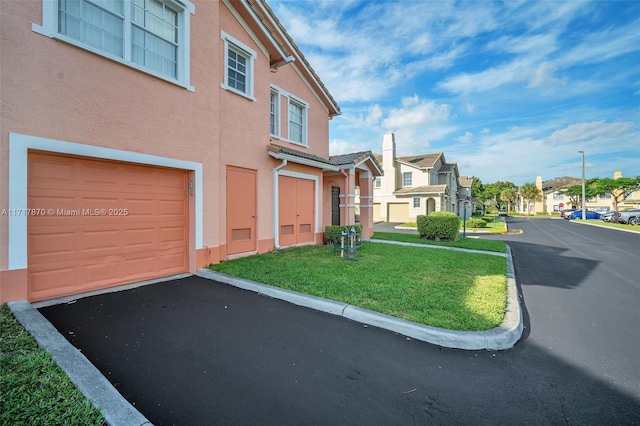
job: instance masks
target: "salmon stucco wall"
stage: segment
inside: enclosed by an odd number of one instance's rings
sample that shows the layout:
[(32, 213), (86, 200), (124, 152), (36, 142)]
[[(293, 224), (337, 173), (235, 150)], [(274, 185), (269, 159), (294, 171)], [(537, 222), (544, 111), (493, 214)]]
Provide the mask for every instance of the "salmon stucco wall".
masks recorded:
[[(219, 28), (217, 2), (198, 2), (197, 14), (191, 18), (191, 83), (195, 92), (77, 47), (42, 35), (32, 30), (32, 24), (42, 25), (42, 1), (2, 1), (0, 33), (2, 45), (0, 52), (1, 79), (0, 92), (2, 100), (0, 119), (0, 181), (8, 182), (9, 150), (9, 133), (15, 133), (195, 162), (203, 164), (203, 208), (204, 214), (203, 241), (205, 246), (217, 246), (220, 234), (214, 217), (218, 214), (218, 180), (219, 80), (211, 77), (220, 72), (218, 57), (219, 43), (211, 43), (212, 29)], [(7, 268), (7, 250), (8, 220), (4, 215), (0, 220), (0, 269)], [(7, 186), (3, 184), (0, 189), (0, 210), (8, 208)]]

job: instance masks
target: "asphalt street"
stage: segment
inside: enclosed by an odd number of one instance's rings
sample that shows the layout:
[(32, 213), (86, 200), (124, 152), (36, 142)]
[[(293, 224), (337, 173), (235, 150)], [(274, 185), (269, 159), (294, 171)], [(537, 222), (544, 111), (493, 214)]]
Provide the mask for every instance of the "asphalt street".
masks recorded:
[(640, 236), (558, 220), (509, 218), (510, 227), (523, 230), (523, 234), (486, 237), (505, 239), (512, 248), (517, 280), (524, 299), (525, 333), (515, 348), (505, 351), (470, 351), (446, 349), (389, 332), (197, 277), (192, 277), (78, 300), (73, 303), (40, 308), (40, 312), (96, 365), (124, 396), (154, 424), (321, 424), (405, 424), (640, 424), (640, 285)]

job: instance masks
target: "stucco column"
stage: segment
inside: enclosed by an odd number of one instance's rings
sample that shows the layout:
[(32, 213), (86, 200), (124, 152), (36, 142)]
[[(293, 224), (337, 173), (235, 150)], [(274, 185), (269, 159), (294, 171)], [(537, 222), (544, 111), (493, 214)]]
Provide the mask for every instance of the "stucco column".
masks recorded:
[(367, 171), (360, 171), (359, 176), (360, 200), (360, 223), (362, 226), (362, 238), (370, 238), (373, 234), (373, 182), (371, 173)]
[(356, 185), (355, 174), (355, 169), (346, 171), (345, 182), (345, 193), (341, 195), (341, 204), (340, 204), (342, 216), (342, 223), (345, 225), (355, 225), (355, 189)]

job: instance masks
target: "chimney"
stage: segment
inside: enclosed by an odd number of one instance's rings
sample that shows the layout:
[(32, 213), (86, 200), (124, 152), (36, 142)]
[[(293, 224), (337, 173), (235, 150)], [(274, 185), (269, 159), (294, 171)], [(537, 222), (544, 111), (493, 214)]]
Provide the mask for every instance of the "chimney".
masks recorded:
[(620, 171), (615, 171), (613, 175), (613, 179), (615, 180), (616, 179), (622, 178), (622, 172)]
[(394, 166), (394, 162), (396, 157), (396, 148), (395, 137), (393, 133), (386, 133), (383, 138), (383, 163), (382, 165), (384, 172), (393, 170)]

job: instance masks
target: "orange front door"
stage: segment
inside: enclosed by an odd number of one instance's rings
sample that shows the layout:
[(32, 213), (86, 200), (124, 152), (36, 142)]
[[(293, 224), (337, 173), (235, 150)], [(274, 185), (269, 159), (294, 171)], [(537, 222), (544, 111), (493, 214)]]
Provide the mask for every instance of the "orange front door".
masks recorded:
[(28, 217), (28, 298), (33, 301), (185, 272), (188, 272), (188, 229), (187, 176), (186, 171), (84, 158), (36, 153), (30, 153), (28, 163), (28, 208), (37, 213)]
[(226, 200), (227, 216), (226, 214), (227, 226), (227, 254), (231, 254), (254, 251), (256, 250), (256, 207), (257, 203), (256, 198), (257, 194), (256, 187), (256, 182), (257, 172), (253, 170), (227, 166)]
[(314, 227), (315, 205), (314, 199), (315, 189), (315, 185), (314, 181), (305, 179), (300, 179), (284, 176), (280, 176), (279, 181), (279, 236), (280, 244), (284, 246), (298, 244), (308, 242), (313, 242), (315, 234)]

